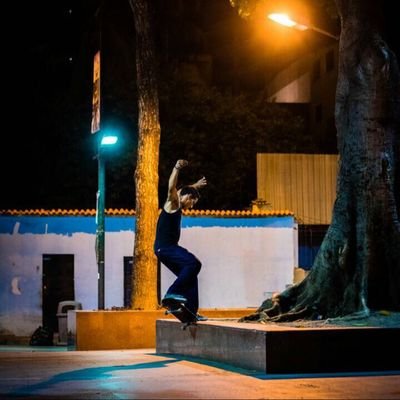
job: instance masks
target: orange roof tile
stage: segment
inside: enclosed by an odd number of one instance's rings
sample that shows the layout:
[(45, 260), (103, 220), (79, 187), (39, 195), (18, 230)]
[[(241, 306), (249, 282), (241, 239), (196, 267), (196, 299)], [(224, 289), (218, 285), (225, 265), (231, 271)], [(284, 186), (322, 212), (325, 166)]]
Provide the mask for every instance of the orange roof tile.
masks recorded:
[[(220, 217), (228, 216), (236, 217), (257, 216), (294, 216), (294, 212), (287, 210), (267, 210), (263, 211), (237, 210), (195, 210), (183, 210), (183, 215), (190, 216), (222, 216)], [(24, 215), (53, 216), (96, 216), (96, 209), (47, 209), (49, 210), (41, 209), (4, 209), (0, 211), (0, 215)], [(135, 215), (135, 210), (131, 209), (109, 209), (111, 208), (105, 210), (105, 214), (109, 216), (130, 216)]]

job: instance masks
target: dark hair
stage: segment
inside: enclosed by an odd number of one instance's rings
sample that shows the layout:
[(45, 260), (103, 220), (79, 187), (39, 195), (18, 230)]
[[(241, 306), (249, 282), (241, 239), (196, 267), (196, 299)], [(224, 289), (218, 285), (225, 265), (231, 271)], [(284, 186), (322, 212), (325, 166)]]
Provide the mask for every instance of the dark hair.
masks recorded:
[(195, 199), (199, 199), (200, 197), (200, 195), (197, 189), (192, 186), (184, 186), (180, 189), (180, 193), (181, 195), (185, 195), (187, 194), (191, 195), (191, 197)]

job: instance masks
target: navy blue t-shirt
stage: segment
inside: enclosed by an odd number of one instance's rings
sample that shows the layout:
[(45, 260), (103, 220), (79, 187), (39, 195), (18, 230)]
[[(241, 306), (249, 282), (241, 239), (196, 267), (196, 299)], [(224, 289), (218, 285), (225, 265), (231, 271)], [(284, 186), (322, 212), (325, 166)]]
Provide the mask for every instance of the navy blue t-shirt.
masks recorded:
[(172, 213), (168, 213), (163, 208), (158, 219), (156, 233), (156, 237), (154, 247), (156, 251), (159, 248), (168, 246), (173, 245), (177, 245), (180, 237), (181, 225), (181, 217), (182, 213), (181, 208)]

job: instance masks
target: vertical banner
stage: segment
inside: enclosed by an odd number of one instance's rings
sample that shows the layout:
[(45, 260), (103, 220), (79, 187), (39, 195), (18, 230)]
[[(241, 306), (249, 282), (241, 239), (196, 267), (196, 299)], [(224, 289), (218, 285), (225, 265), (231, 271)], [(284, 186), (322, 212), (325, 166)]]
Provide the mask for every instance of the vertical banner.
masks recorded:
[(94, 57), (93, 80), (93, 86), (92, 109), (91, 133), (93, 134), (100, 130), (100, 71), (100, 51), (98, 51)]

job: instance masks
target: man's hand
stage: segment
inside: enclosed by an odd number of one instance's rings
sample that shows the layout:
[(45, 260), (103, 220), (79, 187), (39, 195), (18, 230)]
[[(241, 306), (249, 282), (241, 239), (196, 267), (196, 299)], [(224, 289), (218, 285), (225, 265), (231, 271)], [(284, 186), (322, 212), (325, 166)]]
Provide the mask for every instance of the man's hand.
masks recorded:
[(207, 185), (207, 181), (205, 177), (200, 178), (197, 182), (192, 185), (194, 187), (197, 189), (200, 189)]
[(178, 170), (179, 170), (187, 166), (188, 165), (188, 161), (186, 160), (178, 160), (175, 165), (174, 168)]

